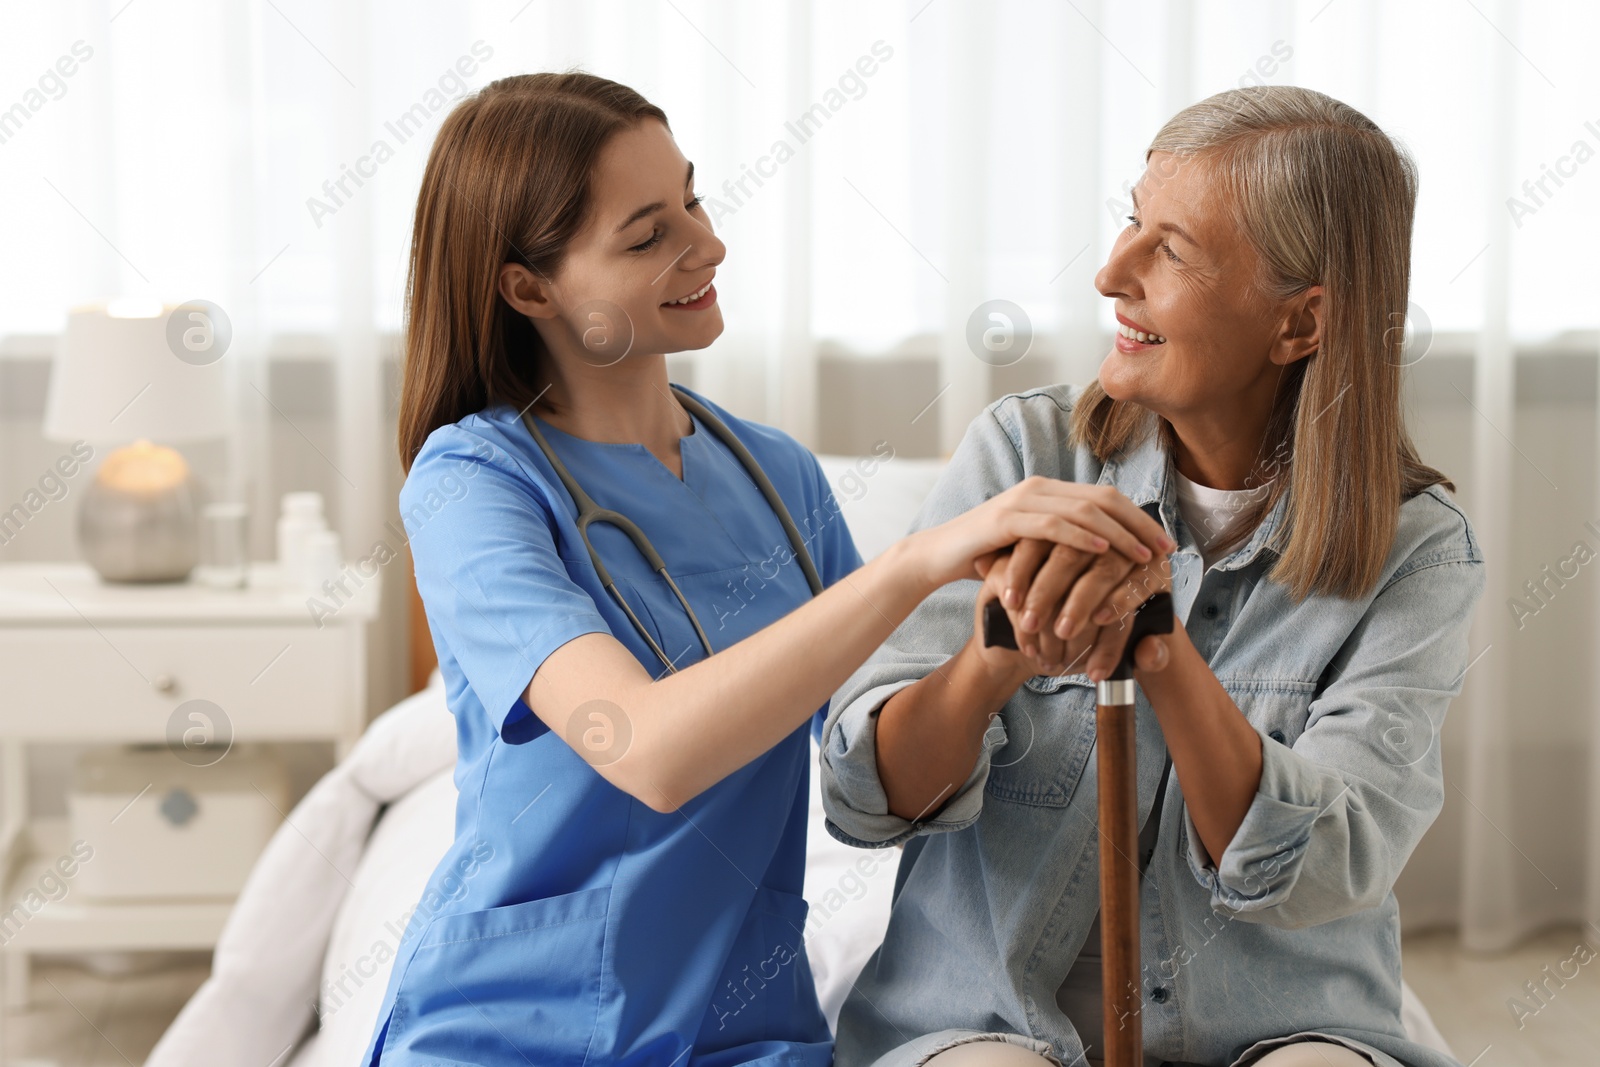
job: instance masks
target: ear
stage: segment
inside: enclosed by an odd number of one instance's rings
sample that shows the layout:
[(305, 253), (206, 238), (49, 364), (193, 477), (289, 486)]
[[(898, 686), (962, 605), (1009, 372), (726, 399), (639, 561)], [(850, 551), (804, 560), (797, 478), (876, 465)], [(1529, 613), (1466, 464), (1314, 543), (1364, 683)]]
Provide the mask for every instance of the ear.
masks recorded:
[(1287, 365), (1316, 353), (1320, 349), (1324, 309), (1324, 287), (1315, 284), (1289, 301), (1281, 335), (1278, 339), (1271, 356), (1272, 361), (1281, 365)]
[(522, 264), (508, 262), (501, 265), (498, 280), (498, 291), (510, 306), (525, 316), (536, 319), (552, 319), (561, 313), (556, 302), (552, 284)]

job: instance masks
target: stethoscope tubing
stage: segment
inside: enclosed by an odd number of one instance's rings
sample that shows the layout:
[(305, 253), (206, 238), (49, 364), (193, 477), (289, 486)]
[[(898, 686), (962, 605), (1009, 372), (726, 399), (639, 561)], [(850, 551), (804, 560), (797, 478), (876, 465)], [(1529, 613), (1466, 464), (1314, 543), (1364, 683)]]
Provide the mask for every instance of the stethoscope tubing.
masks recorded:
[[(713, 646), (684, 594), (671, 576), (664, 561), (640, 527), (621, 512), (598, 506), (556, 455), (526, 409), (520, 418), (573, 500), (577, 511), (576, 525), (598, 579), (670, 674), (678, 671), (675, 662), (655, 640), (623, 596), (588, 536), (588, 528), (595, 522), (609, 523), (624, 533), (647, 562), (648, 566), (663, 579), (681, 605), (708, 657), (714, 654)], [(798, 528), (769, 478), (741, 441), (708, 409), (675, 385), (671, 389), (685, 408), (729, 448), (767, 501), (781, 524), (814, 597), (824, 587)]]

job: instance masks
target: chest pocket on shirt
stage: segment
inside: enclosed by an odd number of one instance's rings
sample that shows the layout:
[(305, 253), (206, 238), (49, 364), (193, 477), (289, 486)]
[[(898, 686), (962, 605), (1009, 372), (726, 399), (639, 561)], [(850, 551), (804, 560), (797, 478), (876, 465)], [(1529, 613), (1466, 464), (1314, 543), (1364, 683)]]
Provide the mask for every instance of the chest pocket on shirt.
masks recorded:
[[(723, 650), (789, 613), (812, 597), (798, 564), (791, 562), (765, 576), (764, 561), (749, 561), (739, 566), (701, 574), (673, 575), (680, 589), (690, 601), (714, 651)], [(643, 578), (615, 579), (620, 592), (625, 596), (647, 630), (679, 669), (705, 658), (705, 650), (688, 615), (663, 579), (654, 575)], [(653, 654), (646, 654), (644, 664), (654, 675), (664, 668)]]
[(1249, 722), (1272, 740), (1291, 748), (1305, 730), (1311, 702), (1316, 688), (1315, 683), (1291, 680), (1257, 679), (1246, 681), (1232, 681), (1223, 679), (1222, 686)]
[(1095, 739), (1096, 687), (1086, 674), (1031, 677), (999, 713), (1006, 730), (1007, 744), (991, 753), (991, 766), (985, 793), (1000, 799), (1040, 807), (1066, 807), (1081, 780)]
[[(619, 593), (624, 597), (645, 630), (680, 669), (704, 657), (704, 651), (688, 617), (666, 584), (658, 576), (642, 579), (614, 578)], [(653, 653), (641, 652), (642, 663), (653, 675), (664, 672), (664, 667)], [(628, 640), (638, 640), (638, 634), (629, 625), (627, 632)], [(668, 614), (662, 598), (676, 615)], [(664, 624), (658, 613), (667, 614)]]

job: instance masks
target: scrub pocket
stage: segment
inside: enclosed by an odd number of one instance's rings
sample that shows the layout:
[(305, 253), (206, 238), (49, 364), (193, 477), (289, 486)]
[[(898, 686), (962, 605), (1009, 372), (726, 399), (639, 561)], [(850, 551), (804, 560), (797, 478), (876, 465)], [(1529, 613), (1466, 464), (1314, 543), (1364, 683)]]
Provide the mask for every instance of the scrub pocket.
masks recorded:
[(1039, 807), (1066, 808), (1082, 777), (1095, 740), (1096, 686), (1085, 673), (1060, 676), (1036, 676), (1025, 681), (1024, 688), (999, 713), (1006, 730), (1007, 744), (993, 752), (985, 791), (996, 798)]
[(484, 1065), (539, 1063), (540, 1067), (582, 1067), (598, 1022), (602, 988), (602, 960), (610, 887), (598, 888), (479, 911), (438, 916), (429, 923), (396, 991), (383, 1054), (397, 1062), (439, 1062)]

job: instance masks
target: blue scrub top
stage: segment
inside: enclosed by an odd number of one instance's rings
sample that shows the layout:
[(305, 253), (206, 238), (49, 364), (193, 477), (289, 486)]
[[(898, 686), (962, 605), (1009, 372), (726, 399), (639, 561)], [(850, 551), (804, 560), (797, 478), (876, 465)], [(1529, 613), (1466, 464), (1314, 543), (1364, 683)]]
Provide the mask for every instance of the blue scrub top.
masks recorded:
[[(620, 1065), (830, 1065), (833, 1047), (805, 954), (803, 885), (810, 756), (806, 726), (671, 814), (659, 813), (607, 782), (568, 742), (603, 751), (626, 743), (627, 728), (603, 708), (554, 734), (521, 698), (544, 657), (582, 633), (610, 633), (655, 677), (665, 669), (598, 581), (575, 525), (576, 507), (512, 406), (496, 405), (430, 433), (399, 495), (402, 517), (458, 737), (456, 840), (432, 874), (400, 946), (366, 1064)], [(684, 477), (678, 479), (642, 445), (588, 442), (539, 423), (547, 441), (596, 504), (622, 512), (643, 528), (699, 618), (714, 649), (721, 650), (803, 604), (812, 595), (776, 516), (734, 455), (695, 417), (693, 433), (680, 439)], [(799, 528), (825, 586), (859, 566), (861, 561), (815, 457), (779, 430), (736, 418), (691, 391), (732, 429), (767, 473)], [(596, 523), (589, 538), (642, 623), (681, 669), (706, 655), (679, 603), (619, 530)], [(808, 724), (819, 737), (826, 706)]]

